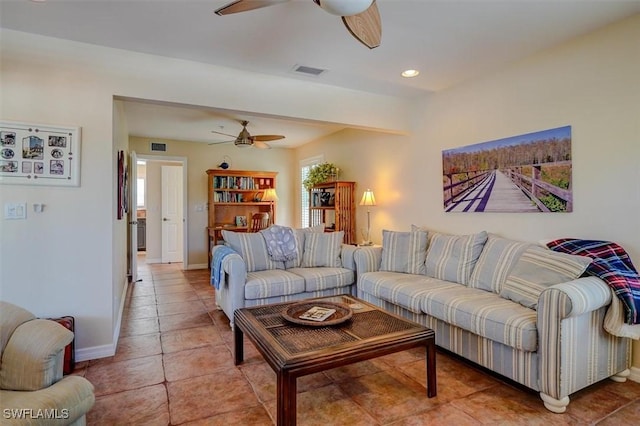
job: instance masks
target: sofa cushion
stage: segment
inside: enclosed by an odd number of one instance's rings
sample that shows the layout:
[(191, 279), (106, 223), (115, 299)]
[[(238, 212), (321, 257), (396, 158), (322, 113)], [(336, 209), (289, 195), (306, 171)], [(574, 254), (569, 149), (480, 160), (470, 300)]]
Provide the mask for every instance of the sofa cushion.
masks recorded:
[(383, 243), (382, 256), (380, 270), (383, 271), (425, 275), (425, 263), (427, 244), (427, 233), (423, 231), (407, 232), (403, 232), (383, 230)]
[(373, 272), (365, 273), (359, 276), (357, 286), (359, 291), (370, 294), (378, 298), (402, 307), (417, 314), (422, 314), (422, 300), (428, 293), (451, 287), (460, 287), (457, 284), (431, 278), (427, 276), (385, 271), (386, 272)]
[(426, 275), (434, 278), (466, 285), (468, 282), (475, 265), (481, 253), (488, 236), (486, 232), (483, 231), (479, 233), (471, 235), (451, 235), (439, 233), (432, 234), (430, 240), (426, 258)]
[(322, 268), (296, 268), (288, 269), (287, 271), (300, 276), (304, 278), (305, 284), (305, 291), (309, 292), (320, 291), (328, 289), (343, 287), (348, 286), (354, 283), (354, 271), (344, 268), (320, 267)]
[(264, 237), (259, 233), (244, 233), (222, 230), (223, 238), (228, 245), (242, 257), (246, 264), (247, 272), (251, 272), (275, 269), (284, 269), (284, 262), (277, 262), (272, 260), (268, 252), (266, 243)]
[(305, 242), (305, 235), (308, 233), (324, 233), (325, 229), (325, 224), (324, 223), (310, 227), (294, 229), (294, 233), (296, 238), (297, 248), (298, 255), (295, 259), (285, 262), (285, 269), (297, 268), (301, 265), (303, 254)]
[(494, 234), (489, 234), (487, 240), (477, 261), (470, 278), (468, 286), (472, 288), (476, 288), (499, 293), (506, 279), (513, 267), (527, 247), (531, 246), (531, 243), (523, 242), (499, 237)]
[(539, 296), (547, 287), (576, 279), (583, 273), (592, 260), (590, 257), (571, 255), (557, 252), (537, 246), (530, 246), (522, 255), (505, 281), (500, 296), (518, 303), (529, 308), (536, 309)]
[(304, 292), (305, 286), (304, 279), (300, 276), (284, 270), (273, 269), (256, 272), (248, 272), (244, 290), (244, 297), (249, 300), (256, 299), (262, 299), (294, 294)]
[(425, 295), (422, 300), (422, 310), (429, 315), (453, 325), (483, 337), (523, 351), (537, 351), (537, 342), (536, 311), (524, 307), (493, 293), (460, 285), (450, 288), (445, 288)]
[(305, 234), (304, 251), (303, 253), (301, 267), (334, 267), (338, 268), (342, 266), (340, 256), (341, 247), (344, 237), (344, 231), (321, 233), (310, 232)]

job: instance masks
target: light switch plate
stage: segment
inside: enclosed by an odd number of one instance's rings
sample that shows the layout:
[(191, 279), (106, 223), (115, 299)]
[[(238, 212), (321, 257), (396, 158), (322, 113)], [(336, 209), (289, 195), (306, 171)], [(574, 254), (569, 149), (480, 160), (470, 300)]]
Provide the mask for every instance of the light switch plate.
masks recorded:
[(4, 208), (4, 219), (26, 219), (26, 215), (27, 205), (26, 203), (5, 203)]

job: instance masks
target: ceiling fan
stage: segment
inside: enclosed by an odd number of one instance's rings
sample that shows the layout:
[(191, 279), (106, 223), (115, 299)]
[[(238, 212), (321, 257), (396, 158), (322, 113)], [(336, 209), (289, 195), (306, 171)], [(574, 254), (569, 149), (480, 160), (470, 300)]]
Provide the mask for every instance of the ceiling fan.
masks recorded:
[(253, 146), (263, 149), (270, 149), (271, 147), (264, 142), (280, 140), (286, 137), (282, 135), (258, 135), (252, 136), (245, 127), (250, 123), (247, 121), (241, 121), (243, 128), (237, 136), (216, 131), (211, 131), (214, 133), (235, 138), (231, 140), (209, 143), (209, 145), (213, 145), (233, 142), (235, 146), (243, 148)]
[[(371, 49), (379, 46), (381, 42), (382, 31), (380, 15), (375, 0), (314, 0), (312, 1), (329, 13), (340, 16), (348, 31), (359, 41)], [(215, 13), (220, 16), (242, 12), (270, 6), (290, 0), (236, 0), (216, 10)]]

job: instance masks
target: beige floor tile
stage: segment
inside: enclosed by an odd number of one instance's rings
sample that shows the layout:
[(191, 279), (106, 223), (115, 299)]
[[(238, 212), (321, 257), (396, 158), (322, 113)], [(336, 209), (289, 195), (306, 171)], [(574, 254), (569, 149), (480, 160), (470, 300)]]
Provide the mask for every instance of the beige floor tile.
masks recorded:
[(189, 313), (185, 313), (163, 316), (159, 316), (160, 328), (162, 332), (195, 327), (214, 324), (212, 320), (206, 312), (190, 312)]
[(174, 284), (176, 285), (159, 286), (155, 288), (156, 295), (165, 295), (175, 293), (187, 293), (194, 292), (193, 288), (188, 284)]
[(274, 424), (266, 410), (261, 406), (259, 406), (225, 413), (202, 419), (191, 422), (183, 423), (184, 426), (270, 426)]
[(123, 322), (126, 322), (128, 320), (135, 319), (154, 318), (158, 316), (157, 307), (156, 309), (155, 300), (153, 304), (138, 306), (132, 306), (130, 305), (124, 309), (123, 314)]
[(160, 294), (156, 296), (156, 298), (158, 305), (162, 304), (171, 303), (185, 302), (190, 301), (199, 300), (199, 296), (192, 290), (179, 293)]
[(90, 366), (85, 377), (95, 386), (95, 395), (98, 396), (135, 389), (164, 382), (164, 373), (161, 354), (153, 356)]
[(130, 298), (128, 305), (129, 308), (144, 306), (150, 305), (155, 307), (156, 303), (156, 297), (153, 295), (149, 295), (147, 296), (134, 296)]
[(473, 426), (483, 425), (484, 424), (455, 407), (450, 405), (441, 405), (430, 410), (417, 414), (406, 417), (392, 424), (395, 426), (414, 426), (437, 425)]
[(143, 319), (135, 319), (129, 320), (123, 323), (121, 330), (120, 337), (124, 337), (138, 335), (158, 333), (160, 330), (158, 318), (145, 318)]
[(163, 355), (163, 360), (166, 380), (172, 382), (189, 378), (211, 374), (215, 373), (219, 369), (234, 369), (233, 358), (225, 345), (220, 345), (216, 346), (210, 345), (199, 348), (181, 351)]
[(162, 350), (165, 354), (211, 345), (224, 343), (217, 328), (213, 325), (202, 326), (165, 332), (161, 334), (161, 340)]
[(136, 425), (161, 426), (170, 424), (167, 393), (164, 384), (159, 384), (153, 386), (97, 397), (95, 405), (87, 416), (87, 425)]
[(201, 419), (221, 414), (248, 409), (260, 406), (248, 383), (238, 369), (221, 370), (212, 375), (202, 376), (174, 382), (167, 383), (170, 403), (170, 414), (172, 424), (179, 424), (189, 421)]
[(359, 377), (351, 381), (346, 381), (339, 383), (340, 388), (373, 417), (384, 423), (389, 423), (410, 415), (413, 415), (432, 408), (439, 404), (434, 398), (427, 398), (425, 387), (401, 373), (391, 370)]
[(174, 314), (196, 312), (206, 312), (205, 306), (202, 302), (198, 300), (174, 303), (170, 303), (159, 305), (157, 310), (159, 316), (173, 315)]
[(120, 361), (130, 359), (145, 357), (162, 353), (159, 333), (122, 337), (119, 340), (117, 349), (114, 357), (114, 361)]
[(624, 406), (599, 423), (598, 422), (598, 426), (613, 426), (628, 425), (637, 424), (640, 420), (640, 400), (636, 400), (636, 401)]
[(175, 277), (177, 278), (159, 279), (155, 279), (154, 278), (153, 283), (156, 287), (165, 286), (171, 286), (176, 285), (189, 284), (189, 280), (183, 277)]

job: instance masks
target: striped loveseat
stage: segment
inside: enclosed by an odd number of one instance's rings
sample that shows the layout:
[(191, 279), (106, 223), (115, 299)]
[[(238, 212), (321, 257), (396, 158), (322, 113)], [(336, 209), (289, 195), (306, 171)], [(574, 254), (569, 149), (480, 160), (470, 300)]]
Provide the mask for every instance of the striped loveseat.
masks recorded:
[[(233, 251), (222, 259), (221, 264), (223, 278), (215, 292), (217, 305), (222, 309), (230, 321), (230, 327), (234, 326), (234, 311), (240, 308), (317, 297), (347, 294), (355, 294), (355, 273), (354, 254), (357, 247), (342, 244), (344, 231), (324, 233), (324, 224), (314, 227), (294, 230), (298, 255), (294, 260), (282, 262), (272, 260), (263, 237), (260, 233), (240, 233), (222, 230), (226, 248), (230, 247)], [(223, 246), (213, 246), (211, 258), (216, 259), (216, 252)], [(212, 265), (212, 281), (216, 265)]]
[(355, 253), (358, 297), (435, 330), (437, 345), (530, 388), (539, 392), (546, 408), (558, 414), (565, 411), (572, 393), (608, 377), (623, 382), (630, 373), (630, 339), (612, 336), (603, 329), (603, 321), (613, 293), (598, 277), (580, 277), (591, 259), (554, 252), (538, 245), (511, 240), (483, 232), (471, 235), (448, 235), (414, 228), (411, 232), (383, 231), (383, 247), (361, 247)]

